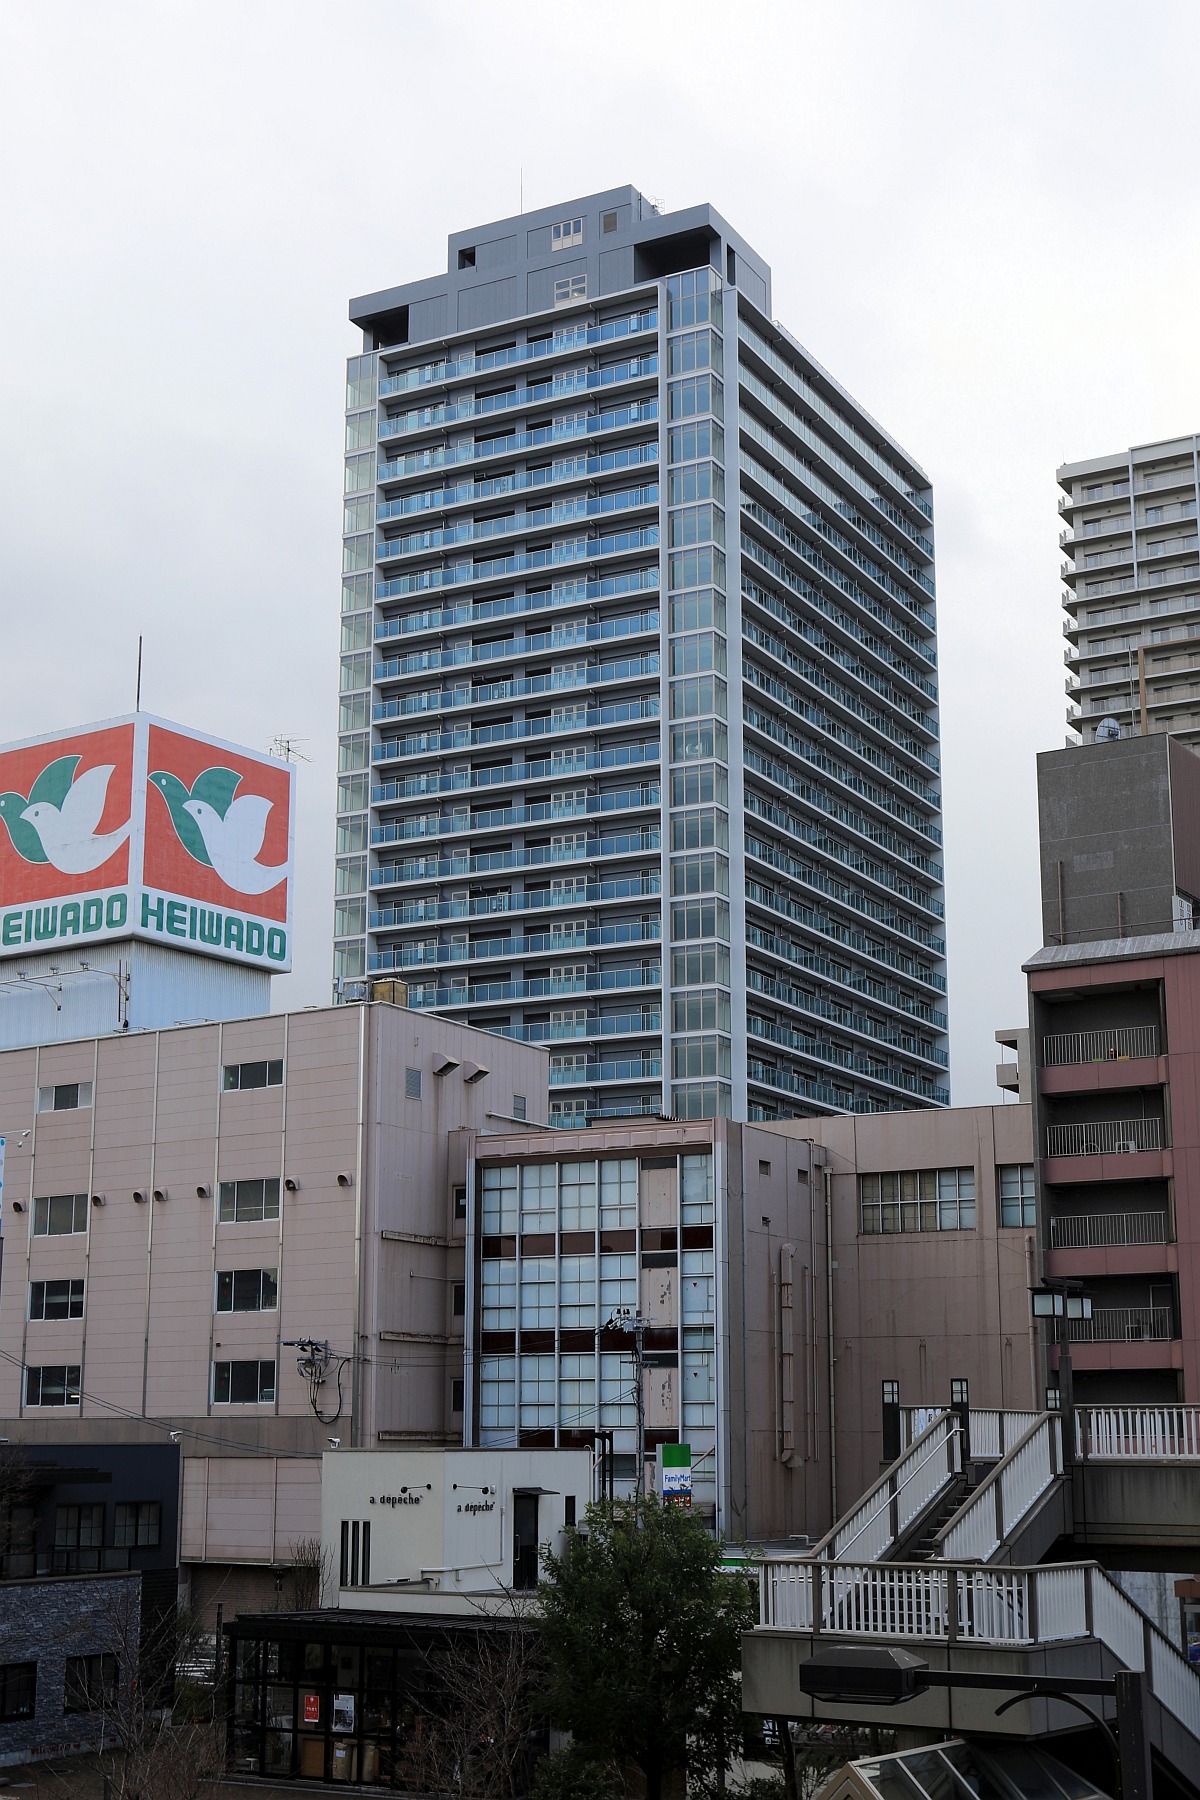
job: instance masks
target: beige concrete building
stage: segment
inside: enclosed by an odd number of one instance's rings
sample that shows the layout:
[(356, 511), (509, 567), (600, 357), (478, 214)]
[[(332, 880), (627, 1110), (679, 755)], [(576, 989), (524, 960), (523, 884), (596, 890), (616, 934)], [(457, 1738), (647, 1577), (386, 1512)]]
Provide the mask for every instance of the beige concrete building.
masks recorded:
[(1067, 741), (1091, 743), (1102, 720), (1114, 719), (1127, 736), (1169, 731), (1200, 745), (1200, 563), (1196, 520), (1200, 495), (1200, 437), (1191, 435), (1065, 465), (1059, 468), (1061, 545), (1068, 560), (1062, 566), (1068, 727), (1073, 735)]
[[(204, 1592), (242, 1602), (262, 1597), (263, 1565), (287, 1566), (294, 1543), (319, 1534), (319, 1458), (331, 1436), (352, 1444), (461, 1440), (462, 1237), (462, 1126), (481, 1132), (547, 1116), (548, 1060), (542, 1050), (385, 1004), (276, 1015), (15, 1050), (0, 1055), (0, 1117), (7, 1140), (0, 1275), (0, 1432), (32, 1443), (156, 1438), (178, 1432), (184, 1456), (181, 1562), (208, 1567)], [(249, 1585), (229, 1572), (259, 1570)]]
[(642, 1400), (647, 1455), (668, 1440), (691, 1444), (695, 1503), (731, 1540), (818, 1536), (875, 1477), (885, 1457), (885, 1420), (901, 1406), (948, 1403), (955, 1381), (963, 1398), (985, 1407), (1030, 1408), (1039, 1385), (1028, 1293), (1037, 1271), (1030, 1108), (1018, 1105), (737, 1125), (730, 1121), (638, 1122), (476, 1140), (468, 1164), (473, 1211), (467, 1279), (467, 1441), (483, 1445), (590, 1445), (596, 1429), (612, 1431), (621, 1481), (634, 1478), (638, 1422), (631, 1334), (614, 1323), (622, 1308), (645, 1319)]

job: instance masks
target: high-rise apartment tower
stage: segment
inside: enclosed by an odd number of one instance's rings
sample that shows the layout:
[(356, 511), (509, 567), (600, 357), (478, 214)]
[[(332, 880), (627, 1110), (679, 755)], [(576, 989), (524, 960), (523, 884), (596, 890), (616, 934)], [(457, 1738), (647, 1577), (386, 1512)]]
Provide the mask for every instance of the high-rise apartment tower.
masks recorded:
[(554, 1122), (653, 1112), (769, 1118), (802, 1112), (904, 1108), (948, 1102), (932, 524), (929, 481), (918, 466), (771, 317), (770, 268), (710, 206), (665, 215), (628, 186), (451, 235), (447, 272), (352, 301), (364, 348), (348, 364), (335, 985), (348, 998), (379, 977), (405, 982), (408, 1003), (550, 1047)]
[(1118, 454), (1063, 465), (1059, 470), (1062, 548), (1071, 560), (1063, 565), (1068, 707), (1068, 727), (1086, 743), (1094, 742), (1098, 727), (1113, 719), (1125, 735), (1168, 731), (1200, 746), (1200, 560), (1198, 556), (1197, 511), (1200, 498), (1200, 437), (1194, 435), (1134, 447)]

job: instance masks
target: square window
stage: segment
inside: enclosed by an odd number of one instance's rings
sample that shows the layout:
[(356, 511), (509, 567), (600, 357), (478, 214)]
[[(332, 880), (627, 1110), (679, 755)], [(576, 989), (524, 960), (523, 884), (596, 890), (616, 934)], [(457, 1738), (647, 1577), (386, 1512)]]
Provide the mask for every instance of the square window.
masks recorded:
[(0, 1723), (33, 1718), (35, 1711), (37, 1662), (0, 1664)]
[(244, 1360), (213, 1363), (213, 1404), (259, 1404), (272, 1403), (275, 1398), (275, 1361)]
[(160, 1542), (161, 1520), (160, 1502), (118, 1503), (115, 1508), (114, 1543), (117, 1548), (157, 1548)]
[(458, 257), (458, 267), (460, 271), (476, 268), (476, 251), (475, 246), (459, 248)]

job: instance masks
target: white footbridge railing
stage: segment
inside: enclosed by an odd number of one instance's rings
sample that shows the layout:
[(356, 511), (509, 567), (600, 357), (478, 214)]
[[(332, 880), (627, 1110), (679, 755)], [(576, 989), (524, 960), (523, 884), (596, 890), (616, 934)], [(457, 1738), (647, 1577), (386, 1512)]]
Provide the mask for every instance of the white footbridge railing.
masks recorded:
[(1004, 1569), (943, 1562), (916, 1564), (768, 1559), (760, 1570), (760, 1626), (826, 1637), (933, 1641), (1017, 1649), (1076, 1641), (1100, 1640), (1124, 1668), (1146, 1672), (1152, 1691), (1167, 1711), (1200, 1740), (1200, 1678), (1169, 1641), (1101, 1568), (1092, 1563)]
[(1062, 1421), (1058, 1413), (1032, 1414), (1033, 1422), (936, 1537), (933, 1556), (950, 1561), (973, 1560), (987, 1563), (1062, 1474)]
[(1200, 1407), (1111, 1407), (1085, 1407), (1076, 1409), (1076, 1453), (1081, 1457), (1097, 1460), (1200, 1460)]
[(809, 1553), (812, 1558), (836, 1562), (852, 1554), (857, 1561), (883, 1557), (915, 1519), (919, 1517), (962, 1468), (960, 1422), (956, 1413), (935, 1411), (904, 1453)]

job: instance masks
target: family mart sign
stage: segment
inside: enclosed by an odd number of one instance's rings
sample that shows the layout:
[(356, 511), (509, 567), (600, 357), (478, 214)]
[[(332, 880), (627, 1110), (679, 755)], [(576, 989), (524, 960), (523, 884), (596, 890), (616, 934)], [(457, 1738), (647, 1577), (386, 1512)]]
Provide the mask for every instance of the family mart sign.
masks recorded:
[(291, 966), (294, 769), (287, 764), (140, 714), (128, 718), (0, 749), (0, 957), (134, 936), (280, 972)]

